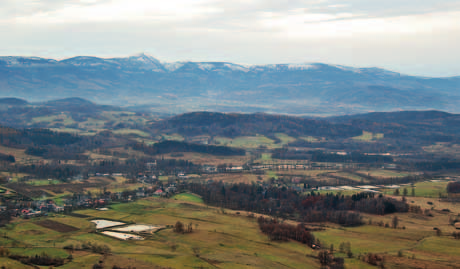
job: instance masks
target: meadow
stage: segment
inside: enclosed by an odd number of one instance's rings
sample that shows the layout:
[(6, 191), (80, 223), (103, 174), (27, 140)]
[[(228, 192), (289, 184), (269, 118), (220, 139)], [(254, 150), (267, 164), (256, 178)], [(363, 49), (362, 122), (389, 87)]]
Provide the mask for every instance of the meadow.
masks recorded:
[[(65, 258), (72, 254), (72, 261), (68, 261), (62, 268), (88, 268), (102, 260), (107, 269), (114, 265), (141, 268), (155, 268), (154, 266), (177, 268), (320, 268), (317, 258), (318, 251), (297, 242), (273, 242), (260, 232), (256, 220), (248, 216), (247, 212), (229, 210), (204, 205), (200, 197), (190, 193), (182, 193), (169, 198), (147, 198), (128, 203), (111, 204), (108, 211), (89, 209), (75, 211), (80, 217), (65, 215), (54, 215), (27, 220), (18, 218), (0, 230), (0, 246), (8, 247), (12, 253), (23, 253), (30, 255), (45, 253), (51, 256)], [(324, 223), (320, 225), (326, 229), (313, 233), (327, 249), (333, 243), (336, 255), (345, 258), (346, 268), (373, 268), (357, 258), (368, 252), (378, 253), (385, 256), (388, 268), (396, 268), (402, 264), (410, 264), (417, 268), (450, 268), (460, 262), (460, 243), (449, 235), (456, 229), (448, 223), (449, 217), (460, 213), (458, 209), (449, 213), (433, 210), (431, 217), (413, 213), (380, 216), (363, 214), (365, 226), (356, 227), (342, 227), (334, 224)], [(129, 223), (149, 225), (159, 225), (168, 227), (149, 235), (141, 235), (147, 238), (141, 241), (126, 241), (113, 238), (96, 232), (95, 225), (89, 222), (94, 219), (104, 219)], [(62, 248), (69, 245), (79, 246), (86, 242), (91, 242), (111, 246), (111, 255), (105, 255), (79, 250), (71, 252)], [(408, 197), (408, 203), (421, 204), (423, 209), (442, 208), (447, 204), (436, 201), (434, 205), (430, 205), (424, 201), (413, 201), (423, 197)], [(193, 227), (193, 233), (176, 234), (171, 227), (178, 221)], [(0, 262), (8, 268), (32, 268), (3, 257)], [(350, 242), (353, 258), (348, 258), (344, 253), (338, 253), (341, 242)], [(399, 218), (398, 229), (386, 228), (377, 223), (390, 223), (395, 215)], [(438, 236), (432, 227), (441, 228), (442, 234)], [(46, 220), (49, 226), (40, 224)], [(62, 224), (53, 226), (54, 222)]]

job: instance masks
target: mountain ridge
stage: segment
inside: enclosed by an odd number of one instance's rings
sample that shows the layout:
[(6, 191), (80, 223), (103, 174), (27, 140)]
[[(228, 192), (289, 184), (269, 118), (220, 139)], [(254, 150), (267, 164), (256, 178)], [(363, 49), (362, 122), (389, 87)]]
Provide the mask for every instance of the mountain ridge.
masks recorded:
[(0, 57), (0, 92), (2, 96), (32, 99), (36, 101), (74, 97), (82, 97), (98, 103), (122, 105), (150, 105), (153, 112), (180, 113), (201, 110), (211, 110), (225, 112), (254, 112), (327, 115), (361, 113), (375, 111), (438, 109), (458, 113), (460, 101), (460, 77), (436, 78), (411, 76), (375, 67), (367, 68), (360, 68), (319, 63), (256, 65), (243, 65), (227, 62), (194, 62), (190, 61), (166, 63), (146, 54), (140, 54), (123, 58), (102, 58), (90, 56), (80, 56), (59, 60), (36, 57)]

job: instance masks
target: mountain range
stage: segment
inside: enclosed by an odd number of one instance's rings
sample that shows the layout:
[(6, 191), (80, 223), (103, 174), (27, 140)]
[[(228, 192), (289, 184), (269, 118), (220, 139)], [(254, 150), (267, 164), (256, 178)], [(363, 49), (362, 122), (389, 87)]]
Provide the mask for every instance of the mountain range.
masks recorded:
[(315, 115), (329, 115), (359, 113), (375, 111), (417, 110), (435, 109), (451, 112), (460, 112), (460, 77), (432, 78), (405, 75), (378, 68), (357, 68), (319, 63), (303, 64), (245, 65), (224, 62), (185, 62), (164, 63), (149, 55), (141, 54), (124, 58), (104, 58), (80, 56), (62, 60), (58, 60), (35, 57), (0, 57), (0, 97), (10, 97), (25, 98), (31, 101), (44, 101), (61, 98), (78, 97), (87, 99), (98, 103), (122, 106), (142, 106), (155, 112), (171, 113), (176, 114), (190, 111), (205, 110), (225, 112), (258, 112)]

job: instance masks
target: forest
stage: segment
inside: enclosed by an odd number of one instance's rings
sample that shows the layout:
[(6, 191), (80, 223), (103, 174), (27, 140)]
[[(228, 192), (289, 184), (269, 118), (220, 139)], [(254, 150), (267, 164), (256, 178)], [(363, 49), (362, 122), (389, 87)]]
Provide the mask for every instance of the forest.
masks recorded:
[(153, 145), (148, 145), (141, 143), (136, 143), (132, 145), (133, 149), (141, 151), (149, 155), (154, 155), (171, 153), (178, 152), (191, 152), (204, 153), (213, 155), (228, 156), (244, 156), (246, 152), (244, 149), (228, 147), (226, 146), (204, 145), (198, 144), (193, 144), (185, 142), (177, 141), (172, 141), (168, 140), (157, 143)]
[(191, 183), (188, 186), (189, 190), (201, 196), (206, 203), (210, 205), (228, 208), (235, 210), (242, 210), (266, 214), (270, 216), (296, 220), (302, 222), (331, 222), (346, 226), (358, 226), (362, 224), (362, 219), (359, 212), (381, 215), (389, 214), (397, 212), (408, 212), (410, 207), (404, 200), (398, 200), (380, 195), (376, 196), (372, 193), (361, 193), (350, 196), (327, 194), (319, 194), (312, 192), (306, 195), (301, 195), (296, 191), (285, 188), (280, 188), (272, 187), (264, 188), (259, 185), (251, 185), (242, 183), (236, 184), (225, 184), (221, 182), (215, 182), (211, 184)]

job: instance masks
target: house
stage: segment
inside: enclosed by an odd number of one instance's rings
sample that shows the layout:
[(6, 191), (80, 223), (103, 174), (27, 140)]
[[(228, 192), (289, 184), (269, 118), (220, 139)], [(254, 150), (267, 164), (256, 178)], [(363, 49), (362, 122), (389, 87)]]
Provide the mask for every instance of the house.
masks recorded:
[(158, 190), (154, 192), (154, 195), (158, 196), (162, 196), (164, 193), (162, 189), (158, 189)]
[(178, 176), (180, 179), (187, 179), (190, 177), (188, 176), (183, 173), (179, 173)]
[(139, 187), (136, 193), (136, 196), (139, 197), (145, 197), (146, 195), (144, 190), (141, 186), (140, 189)]
[(217, 173), (217, 168), (216, 166), (204, 165), (203, 166), (203, 171), (206, 173)]
[(241, 166), (237, 166), (239, 167), (227, 167), (226, 170), (228, 172), (241, 172), (243, 171), (243, 167)]

